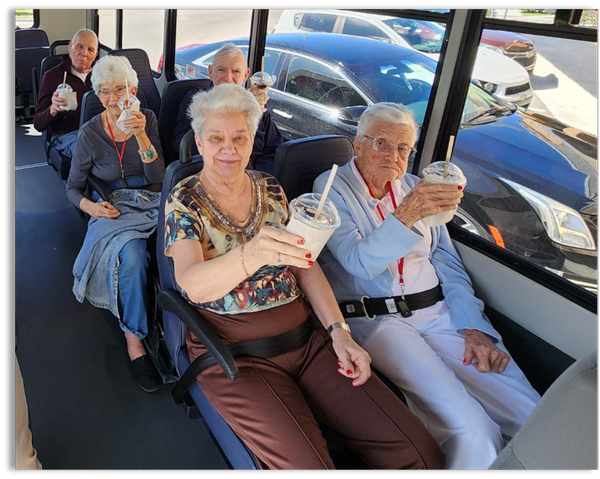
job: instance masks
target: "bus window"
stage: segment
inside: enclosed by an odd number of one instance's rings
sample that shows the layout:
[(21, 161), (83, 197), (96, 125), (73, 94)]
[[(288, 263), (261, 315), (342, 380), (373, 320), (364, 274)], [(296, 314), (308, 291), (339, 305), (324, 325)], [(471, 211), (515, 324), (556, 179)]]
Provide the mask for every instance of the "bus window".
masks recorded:
[(99, 9), (98, 12), (99, 27), (98, 36), (100, 43), (112, 49), (116, 49), (116, 10), (103, 10)]
[(252, 10), (178, 10), (176, 33), (175, 74), (178, 79), (193, 78), (207, 78), (208, 71), (206, 61), (207, 54), (214, 53), (224, 42), (236, 39), (245, 39), (241, 42), (235, 42), (240, 46), (248, 46), (248, 38), (250, 34)]
[[(160, 72), (162, 66), (159, 62), (162, 56), (163, 50), (164, 28), (164, 20), (165, 10), (123, 10), (123, 31), (122, 48), (139, 48), (145, 50), (148, 56), (152, 70), (156, 67), (156, 71)], [(152, 31), (152, 35), (142, 34), (142, 32)]]
[(30, 10), (16, 9), (15, 12), (15, 28), (17, 29), (32, 28), (34, 25), (34, 12), (31, 8)]
[[(466, 101), (452, 160), (465, 171), (467, 182), (464, 200), (454, 222), (476, 234), (585, 289), (597, 294), (597, 108), (596, 43), (493, 30), (483, 30), (471, 87)], [(542, 19), (541, 15), (528, 17)]]

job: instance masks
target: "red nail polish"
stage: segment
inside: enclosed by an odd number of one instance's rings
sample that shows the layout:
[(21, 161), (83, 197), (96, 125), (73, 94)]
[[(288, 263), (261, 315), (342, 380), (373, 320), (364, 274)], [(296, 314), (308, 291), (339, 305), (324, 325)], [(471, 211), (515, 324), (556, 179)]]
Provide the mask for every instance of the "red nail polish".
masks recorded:
[(351, 376), (352, 372), (351, 370), (347, 370), (346, 372), (349, 376), (350, 374)]
[(459, 185), (457, 188), (459, 189), (457, 190), (462, 190), (463, 188), (464, 187)]
[(310, 266), (311, 268), (314, 264), (314, 262), (312, 261), (308, 261), (309, 268)]
[(304, 244), (304, 240), (303, 239), (299, 239), (298, 242), (298, 244)]
[(309, 252), (308, 254), (306, 254), (305, 258), (306, 258), (310, 259), (312, 256)]

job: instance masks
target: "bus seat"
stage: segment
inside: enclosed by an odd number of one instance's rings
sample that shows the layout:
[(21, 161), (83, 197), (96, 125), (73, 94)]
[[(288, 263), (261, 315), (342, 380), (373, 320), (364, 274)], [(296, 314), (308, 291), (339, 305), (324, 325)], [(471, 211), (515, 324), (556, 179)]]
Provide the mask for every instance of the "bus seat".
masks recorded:
[[(37, 107), (39, 88), (44, 75), (47, 71), (60, 64), (63, 56), (52, 54), (42, 59), (38, 72), (35, 68), (32, 71), (32, 83), (34, 83), (34, 99), (36, 107)], [(42, 134), (42, 138), (47, 161), (49, 165), (53, 166), (53, 164), (50, 160), (50, 150), (52, 147), (50, 140), (50, 134), (48, 130), (45, 130)], [(54, 154), (59, 153), (55, 151)]]
[(18, 88), (18, 93), (21, 97), (23, 106), (25, 110), (25, 117), (29, 118), (29, 94), (34, 93), (34, 84), (32, 80), (32, 69), (38, 67), (43, 59), (49, 55), (50, 51), (49, 46), (38, 46), (34, 47), (15, 48), (15, 75)]
[[(163, 247), (164, 227), (164, 207), (167, 197), (174, 186), (180, 181), (200, 171), (203, 164), (202, 159), (191, 162), (174, 162), (167, 167), (163, 183), (161, 203), (159, 214), (157, 233), (157, 255), (161, 286), (160, 303), (163, 308), (163, 319), (165, 336), (168, 348), (178, 373), (182, 375), (191, 363), (188, 356), (185, 338), (186, 327), (180, 319), (180, 317), (188, 321), (195, 321), (200, 325), (204, 322), (195, 310), (178, 292), (175, 282), (173, 264), (170, 258), (165, 256)], [(237, 436), (209, 402), (195, 381), (188, 391), (187, 405), (192, 407), (195, 405), (230, 463), (234, 469), (259, 469), (258, 463), (254, 456)], [(217, 338), (214, 344), (207, 339), (203, 339), (204, 344), (213, 351), (220, 346), (228, 354), (223, 345)], [(174, 305), (178, 300), (182, 310), (177, 314), (174, 313)], [(236, 370), (234, 359), (229, 353), (228, 361)], [(189, 416), (195, 418), (200, 416), (188, 411)]]
[(50, 45), (46, 32), (44, 30), (37, 28), (27, 28), (23, 29), (15, 30), (15, 48), (45, 47), (49, 47)]
[(489, 469), (546, 469), (581, 470), (598, 469), (597, 456), (597, 350), (571, 365), (548, 389), (523, 427), (500, 453)]
[(136, 72), (138, 76), (138, 90), (141, 90), (146, 99), (146, 108), (153, 110), (158, 120), (161, 101), (160, 94), (156, 86), (154, 78), (147, 53), (143, 49), (132, 48), (130, 49), (120, 49), (111, 51), (109, 55), (124, 56), (130, 61), (132, 67)]
[(210, 79), (188, 79), (184, 80), (177, 80), (166, 83), (163, 89), (161, 100), (160, 113), (158, 120), (158, 125), (161, 136), (162, 147), (165, 158), (165, 166), (177, 160), (178, 154), (173, 149), (171, 145), (171, 138), (176, 125), (176, 121), (180, 106), (183, 99), (190, 90), (201, 88), (207, 88), (210, 84)]
[(192, 146), (195, 141), (194, 134), (194, 130), (190, 130), (185, 133), (181, 140), (179, 155), (179, 161), (183, 162), (183, 163), (195, 160), (201, 158), (201, 155), (192, 155)]
[(339, 135), (325, 135), (298, 139), (286, 142), (279, 146), (275, 153), (273, 174), (285, 191), (288, 201), (304, 193), (312, 192), (314, 180), (323, 172), (331, 169), (334, 163), (343, 167), (354, 155), (353, 143), (347, 137)]

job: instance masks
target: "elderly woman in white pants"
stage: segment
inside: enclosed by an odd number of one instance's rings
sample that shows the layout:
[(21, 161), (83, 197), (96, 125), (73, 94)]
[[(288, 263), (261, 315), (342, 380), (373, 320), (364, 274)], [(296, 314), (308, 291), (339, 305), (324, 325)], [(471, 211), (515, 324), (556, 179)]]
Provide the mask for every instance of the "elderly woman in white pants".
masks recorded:
[[(356, 156), (339, 170), (329, 195), (340, 213), (341, 225), (334, 233), (320, 259), (354, 337), (370, 354), (375, 368), (384, 374), (405, 393), (409, 407), (425, 424), (447, 455), (447, 467), (457, 469), (488, 468), (504, 445), (524, 423), (538, 402), (539, 396), (510, 356), (498, 334), (483, 313), (483, 303), (475, 297), (471, 282), (444, 226), (429, 227), (422, 220), (428, 216), (456, 208), (463, 194), (461, 185), (424, 185), (416, 176), (406, 174), (408, 160), (417, 136), (417, 127), (409, 110), (403, 106), (391, 103), (379, 103), (367, 108), (361, 117), (354, 145)], [(315, 181), (314, 190), (322, 193), (328, 176), (326, 172)], [(361, 303), (363, 295), (372, 298)]]

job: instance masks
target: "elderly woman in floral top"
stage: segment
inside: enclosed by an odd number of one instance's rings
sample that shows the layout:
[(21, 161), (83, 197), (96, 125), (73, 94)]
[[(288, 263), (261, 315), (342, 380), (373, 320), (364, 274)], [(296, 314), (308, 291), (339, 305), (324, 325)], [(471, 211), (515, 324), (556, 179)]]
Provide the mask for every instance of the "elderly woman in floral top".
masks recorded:
[[(338, 431), (344, 443), (371, 467), (385, 469), (416, 468), (444, 468), (444, 456), (436, 442), (423, 426), (377, 378), (371, 376), (369, 355), (354, 342), (346, 328), (332, 292), (318, 264), (303, 247), (304, 239), (284, 231), (288, 219), (288, 204), (283, 190), (274, 178), (265, 173), (246, 171), (261, 111), (257, 102), (251, 94), (239, 86), (224, 84), (196, 95), (189, 110), (197, 146), (204, 159), (204, 167), (200, 174), (183, 180), (172, 191), (166, 203), (165, 253), (173, 258), (176, 280), (181, 291), (226, 344), (272, 337), (291, 331), (310, 321), (311, 308), (302, 297), (304, 292), (320, 322), (300, 347), (268, 359), (246, 356), (238, 357), (239, 379), (231, 382), (217, 364), (198, 374), (197, 380), (212, 404), (256, 456), (265, 469), (330, 469), (334, 467), (318, 425), (317, 420)], [(205, 353), (207, 348), (188, 330), (187, 341), (192, 360)]]

